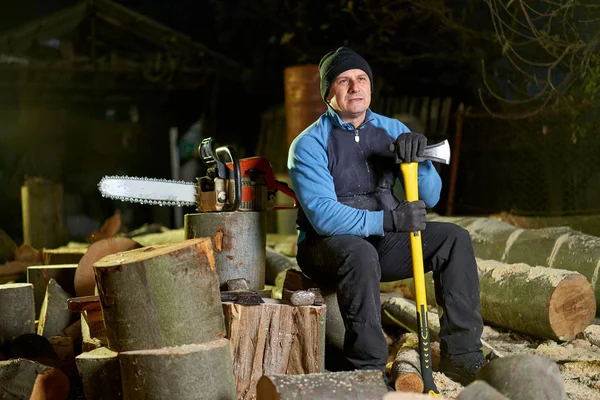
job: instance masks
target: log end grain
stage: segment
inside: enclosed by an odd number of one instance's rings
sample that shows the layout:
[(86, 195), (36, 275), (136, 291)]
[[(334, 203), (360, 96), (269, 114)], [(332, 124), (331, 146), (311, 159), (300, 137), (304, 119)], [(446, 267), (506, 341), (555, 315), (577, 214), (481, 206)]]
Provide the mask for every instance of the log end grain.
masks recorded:
[(583, 275), (577, 274), (570, 274), (565, 277), (555, 289), (550, 298), (548, 319), (552, 330), (556, 335), (559, 340), (573, 340), (577, 334), (581, 332), (593, 322), (596, 311), (596, 303), (594, 291), (588, 281)]

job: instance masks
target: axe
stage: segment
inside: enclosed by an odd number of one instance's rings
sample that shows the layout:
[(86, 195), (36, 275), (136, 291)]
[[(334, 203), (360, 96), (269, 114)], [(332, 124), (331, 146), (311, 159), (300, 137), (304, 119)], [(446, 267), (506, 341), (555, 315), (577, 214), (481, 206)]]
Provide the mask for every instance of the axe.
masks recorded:
[[(420, 231), (410, 232), (410, 241), (413, 269), (413, 277), (416, 295), (417, 328), (419, 340), (419, 346), (421, 373), (424, 384), (424, 393), (439, 398), (440, 394), (433, 380), (430, 338), (428, 327), (426, 295), (422, 242)], [(450, 163), (450, 149), (448, 141), (444, 141), (426, 147), (421, 157), (417, 158), (416, 162), (404, 163), (396, 156), (396, 162), (400, 164), (400, 168), (403, 176), (406, 201), (415, 201), (419, 200), (418, 187), (418, 162), (429, 160), (446, 164)], [(391, 143), (389, 149), (395, 153), (395, 144)]]

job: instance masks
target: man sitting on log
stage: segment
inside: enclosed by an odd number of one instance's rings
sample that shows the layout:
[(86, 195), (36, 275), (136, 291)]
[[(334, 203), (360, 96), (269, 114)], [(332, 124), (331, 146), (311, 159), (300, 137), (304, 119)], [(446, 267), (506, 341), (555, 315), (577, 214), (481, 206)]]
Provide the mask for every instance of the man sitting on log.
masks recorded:
[(314, 280), (335, 285), (340, 310), (345, 324), (344, 355), (350, 369), (384, 369), (389, 351), (381, 328), (380, 282), (393, 281), (412, 277), (411, 253), (408, 232), (421, 230), (426, 272), (433, 270), (437, 301), (444, 311), (440, 319), (441, 372), (464, 384), (473, 381), (478, 370), (485, 362), (481, 349), (482, 322), (477, 268), (470, 236), (466, 230), (454, 224), (437, 222), (426, 223), (426, 207), (433, 207), (439, 201), (441, 180), (431, 161), (419, 162), (419, 202), (399, 202), (391, 192), (400, 168), (389, 148), (390, 143), (396, 142), (397, 156), (404, 162), (412, 162), (423, 152), (426, 142), (425, 135), (410, 132), (406, 126), (398, 121), (372, 112), (369, 108), (373, 86), (373, 78), (370, 66), (358, 53), (343, 47), (325, 55), (320, 62), (321, 94), (328, 107), (327, 111), (293, 141), (289, 151), (288, 169), (300, 206), (298, 221), (299, 232), (297, 261), (304, 273)]

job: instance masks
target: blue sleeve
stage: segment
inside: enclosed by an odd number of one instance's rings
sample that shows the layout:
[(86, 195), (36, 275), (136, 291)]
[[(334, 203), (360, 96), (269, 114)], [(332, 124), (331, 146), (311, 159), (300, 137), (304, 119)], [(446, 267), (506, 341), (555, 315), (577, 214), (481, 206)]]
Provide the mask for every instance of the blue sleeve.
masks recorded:
[[(442, 185), (441, 179), (437, 171), (430, 160), (422, 162), (418, 165), (418, 182), (419, 198), (424, 201), (428, 208), (434, 207), (439, 202)], [(385, 117), (380, 115), (376, 115), (375, 120), (376, 124), (387, 130), (388, 134), (395, 140), (401, 134), (410, 132), (410, 130), (402, 123), (396, 119)], [(403, 185), (402, 175), (399, 173), (398, 181)]]
[(326, 236), (341, 235), (353, 235), (361, 237), (367, 237), (373, 235), (383, 235), (383, 211), (376, 211), (360, 210), (341, 204), (337, 199), (333, 179), (328, 168), (328, 160), (325, 147), (315, 137), (300, 135), (295, 139), (290, 148), (288, 163), (288, 169), (292, 185), (297, 197), (298, 201), (310, 223), (318, 234)]

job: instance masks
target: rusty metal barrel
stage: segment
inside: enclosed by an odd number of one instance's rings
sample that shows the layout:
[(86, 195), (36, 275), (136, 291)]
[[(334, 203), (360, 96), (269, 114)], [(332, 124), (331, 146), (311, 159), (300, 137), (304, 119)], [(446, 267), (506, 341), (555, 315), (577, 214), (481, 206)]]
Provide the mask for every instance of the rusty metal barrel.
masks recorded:
[(224, 289), (228, 280), (232, 279), (243, 278), (247, 280), (251, 290), (263, 290), (265, 283), (266, 248), (266, 211), (234, 211), (230, 212), (198, 213), (186, 214), (184, 218), (184, 231), (187, 239), (203, 237), (211, 237), (213, 246), (216, 269), (219, 277), (221, 288)]
[(299, 134), (307, 127), (318, 119), (327, 109), (327, 107), (320, 95), (320, 79), (318, 65), (302, 65), (287, 67), (284, 71), (284, 93), (286, 121), (287, 139), (288, 148), (295, 137)]

